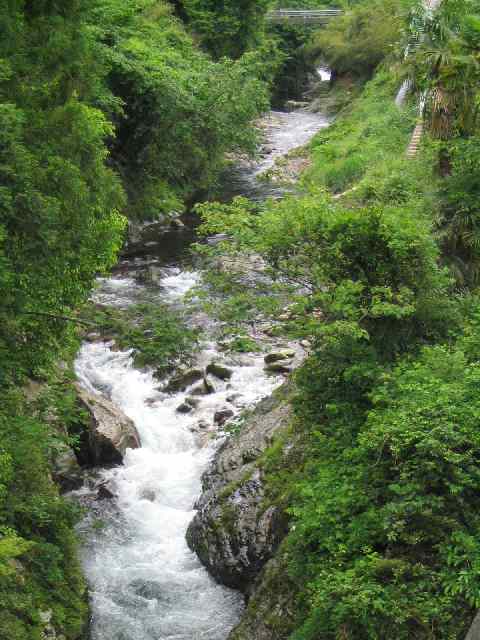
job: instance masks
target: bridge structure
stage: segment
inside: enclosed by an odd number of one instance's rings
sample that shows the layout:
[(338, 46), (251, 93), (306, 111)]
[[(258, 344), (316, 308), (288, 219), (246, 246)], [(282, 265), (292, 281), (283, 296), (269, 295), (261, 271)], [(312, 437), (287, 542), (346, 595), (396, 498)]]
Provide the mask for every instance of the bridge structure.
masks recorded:
[(311, 25), (322, 25), (327, 23), (343, 14), (343, 10), (337, 9), (307, 10), (281, 9), (269, 11), (267, 14), (267, 21), (274, 24), (282, 24), (287, 23)]

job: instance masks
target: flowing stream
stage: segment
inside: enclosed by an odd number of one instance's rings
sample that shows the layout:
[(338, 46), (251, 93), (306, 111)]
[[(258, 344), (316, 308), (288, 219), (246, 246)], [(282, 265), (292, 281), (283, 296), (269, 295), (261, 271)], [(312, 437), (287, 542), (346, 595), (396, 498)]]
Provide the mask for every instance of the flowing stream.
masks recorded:
[[(199, 407), (192, 413), (185, 415), (176, 411), (189, 391), (166, 395), (150, 371), (135, 369), (130, 352), (117, 351), (110, 342), (85, 342), (76, 360), (76, 373), (81, 384), (92, 393), (105, 395), (135, 422), (141, 439), (142, 448), (127, 451), (123, 466), (99, 471), (96, 481), (107, 482), (116, 499), (99, 501), (92, 498), (92, 481), (76, 494), (90, 506), (89, 514), (81, 526), (84, 537), (83, 563), (90, 586), (92, 611), (91, 640), (225, 640), (243, 611), (243, 599), (240, 594), (215, 583), (185, 543), (185, 531), (194, 514), (194, 505), (201, 489), (201, 478), (220, 440), (212, 417), (217, 410), (227, 408), (237, 414), (245, 407), (254, 405), (283, 381), (282, 377), (266, 374), (262, 353), (229, 357), (218, 353), (209, 328), (210, 320), (203, 318), (205, 329), (196, 361), (199, 367), (220, 358), (234, 371), (229, 382), (216, 381), (215, 392), (202, 397)], [(201, 278), (201, 274), (179, 258), (162, 257), (160, 241), (156, 251), (121, 263), (116, 275), (100, 281), (94, 296), (97, 301), (123, 307), (151, 298), (173, 305), (189, 306), (182, 298)], [(240, 167), (236, 174), (237, 184), (228, 186), (234, 192), (265, 197), (271, 194), (271, 187), (255, 180), (259, 172), (271, 166), (275, 159), (305, 142), (327, 122), (322, 116), (304, 112), (273, 113), (267, 120), (267, 152), (259, 163)], [(142, 284), (134, 276), (138, 265), (154, 265), (157, 276), (154, 283)], [(279, 346), (271, 338), (267, 348)], [(202, 322), (202, 317), (192, 317), (192, 323)]]

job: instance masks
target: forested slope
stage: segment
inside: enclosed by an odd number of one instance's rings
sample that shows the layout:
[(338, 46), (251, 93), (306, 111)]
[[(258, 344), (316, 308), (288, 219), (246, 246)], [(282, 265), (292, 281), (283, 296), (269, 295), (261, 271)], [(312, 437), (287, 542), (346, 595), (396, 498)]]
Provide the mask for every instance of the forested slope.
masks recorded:
[(179, 211), (199, 193), (207, 191), (215, 181), (227, 152), (252, 151), (256, 139), (250, 122), (267, 104), (267, 85), (260, 79), (261, 57), (251, 53), (237, 61), (214, 62), (197, 48), (168, 3), (151, 0), (9, 0), (0, 7), (0, 560), (0, 637), (10, 640), (36, 640), (50, 624), (67, 639), (79, 638), (87, 618), (85, 588), (78, 564), (73, 527), (77, 517), (73, 507), (61, 499), (51, 477), (51, 460), (68, 438), (67, 427), (80, 419), (69, 380), (68, 364), (56, 366), (61, 359), (70, 362), (77, 346), (77, 308), (87, 299), (96, 276), (112, 267), (123, 240), (127, 217), (155, 218), (158, 214)]
[[(446, 0), (435, 15), (426, 14), (419, 43), (405, 61), (404, 52), (420, 8), (403, 11), (404, 27), (382, 24), (382, 38), (370, 56), (368, 73), (363, 73), (356, 54), (375, 23), (376, 8), (366, 3), (318, 36), (318, 50), (345, 81), (357, 84), (374, 75), (331, 127), (318, 135), (310, 146), (312, 165), (302, 180), (306, 194), (261, 206), (240, 200), (231, 205), (203, 207), (206, 233), (225, 232), (234, 239), (211, 251), (263, 255), (275, 284), (271, 291), (283, 306), (290, 295), (285, 331), (312, 342), (309, 357), (295, 376), (296, 390), (290, 436), (283, 435), (257, 463), (264, 480), (264, 510), (277, 506), (290, 518), (290, 530), (275, 557), (261, 575), (243, 621), (231, 638), (246, 640), (255, 637), (300, 639), (463, 639), (480, 602), (478, 383), (478, 286), (480, 129), (477, 116), (479, 28), (478, 3)], [(418, 102), (426, 90), (425, 135), (417, 159), (407, 159), (405, 152), (418, 115)], [(404, 77), (409, 77), (414, 89), (402, 110), (393, 101)], [(246, 299), (233, 273), (222, 287)], [(225, 488), (222, 501), (234, 510), (234, 495)]]
[[(65, 442), (73, 443), (67, 428), (82, 422), (71, 387), (69, 364), (78, 345), (79, 307), (87, 299), (96, 276), (114, 265), (129, 217), (150, 219), (207, 197), (229, 153), (251, 151), (256, 144), (251, 122), (267, 105), (268, 85), (292, 53), (329, 64), (335, 73), (338, 104), (348, 104), (330, 129), (318, 135), (310, 145), (311, 166), (302, 179), (303, 194), (263, 205), (243, 200), (200, 208), (205, 233), (226, 233), (230, 238), (210, 251), (262, 256), (273, 281), (270, 300), (247, 291), (242, 273), (220, 282), (231, 309), (241, 300), (242, 310), (255, 299), (276, 319), (288, 300), (286, 335), (307, 341), (310, 356), (295, 376), (292, 424), (262, 458), (266, 478), (265, 509), (276, 506), (289, 527), (278, 554), (261, 578), (236, 637), (248, 640), (260, 617), (271, 638), (383, 640), (394, 632), (397, 640), (462, 638), (480, 601), (478, 379), (480, 332), (478, 290), (479, 271), (480, 132), (478, 118), (480, 11), (477, 0), (445, 0), (436, 16), (427, 16), (422, 38), (414, 30), (420, 7), (409, 1), (342, 3), (348, 14), (313, 39), (287, 30), (266, 34), (263, 16), (269, 5), (262, 0), (239, 2), (128, 0), (7, 0), (0, 10), (0, 637), (10, 640), (40, 640), (46, 627), (69, 640), (81, 638), (87, 617), (85, 586), (78, 564), (74, 526), (79, 514), (60, 496), (51, 476), (52, 460)], [(404, 153), (426, 90), (425, 135), (419, 156), (409, 162)], [(403, 111), (394, 106), (396, 90), (408, 76), (414, 89)], [(406, 60), (403, 52), (413, 36), (420, 44)], [(275, 606), (288, 600), (288, 616)]]

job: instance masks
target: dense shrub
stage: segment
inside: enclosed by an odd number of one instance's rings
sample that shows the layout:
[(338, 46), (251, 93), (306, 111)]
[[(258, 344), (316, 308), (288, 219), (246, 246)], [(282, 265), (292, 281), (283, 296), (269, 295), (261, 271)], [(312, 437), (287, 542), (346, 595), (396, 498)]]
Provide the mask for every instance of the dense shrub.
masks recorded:
[[(226, 61), (216, 64), (198, 50), (165, 3), (154, 0), (12, 0), (0, 6), (0, 582), (0, 638), (11, 640), (41, 640), (49, 615), (59, 638), (79, 639), (87, 616), (85, 588), (78, 562), (74, 527), (78, 513), (60, 496), (51, 476), (51, 460), (66, 436), (71, 406), (71, 380), (63, 380), (52, 399), (43, 401), (43, 408), (24, 399), (33, 386), (48, 385), (56, 360), (73, 354), (78, 308), (90, 294), (96, 276), (115, 263), (127, 220), (121, 215), (128, 210), (147, 217), (183, 206), (183, 201), (213, 183), (228, 151), (252, 151), (256, 136), (249, 123), (266, 105), (265, 81), (258, 79), (263, 68), (261, 55), (248, 54), (237, 63)], [(135, 347), (143, 347), (143, 364), (158, 358), (161, 367), (185, 352), (195, 337), (170, 317), (161, 321), (142, 308), (145, 318), (129, 331)], [(145, 330), (151, 331), (152, 341), (145, 340)]]
[[(290, 540), (293, 576), (310, 576), (309, 616), (294, 638), (335, 638), (340, 628), (345, 638), (359, 639), (384, 638), (393, 627), (397, 638), (432, 638), (455, 638), (463, 637), (480, 598), (478, 571), (480, 561), (478, 503), (480, 477), (477, 469), (480, 452), (477, 426), (479, 408), (475, 398), (479, 375), (478, 362), (464, 351), (461, 344), (452, 348), (441, 346), (425, 348), (418, 357), (402, 360), (393, 370), (384, 372), (369, 395), (370, 407), (357, 423), (358, 436), (346, 446), (342, 434), (318, 424), (311, 436), (314, 455), (310, 461), (308, 477), (297, 487), (302, 506), (294, 509), (297, 522)], [(346, 407), (339, 409), (347, 429), (351, 413)]]
[(31, 640), (40, 638), (45, 625), (40, 613), (51, 613), (53, 625), (69, 640), (79, 638), (84, 629), (87, 617), (86, 588), (77, 557), (77, 541), (73, 529), (79, 515), (73, 505), (59, 498), (57, 489), (50, 477), (50, 458), (59, 441), (48, 424), (39, 417), (32, 417), (34, 410), (32, 405), (26, 405), (19, 394), (3, 393), (0, 415), (0, 622), (0, 637), (11, 640)]

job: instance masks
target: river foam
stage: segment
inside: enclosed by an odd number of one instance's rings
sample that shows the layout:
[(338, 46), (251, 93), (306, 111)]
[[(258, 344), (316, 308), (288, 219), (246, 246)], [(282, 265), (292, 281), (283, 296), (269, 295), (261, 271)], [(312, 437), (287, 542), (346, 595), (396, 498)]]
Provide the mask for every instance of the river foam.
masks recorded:
[[(240, 394), (245, 405), (253, 405), (277, 386), (282, 379), (267, 376), (263, 368), (263, 357), (257, 354), (237, 365), (230, 363), (234, 373), (229, 383), (216, 381), (216, 392), (204, 397), (194, 415), (184, 415), (176, 411), (189, 392), (167, 395), (158, 390), (159, 383), (149, 371), (135, 369), (130, 353), (115, 351), (106, 343), (85, 343), (76, 360), (76, 373), (81, 384), (89, 391), (107, 393), (113, 403), (135, 422), (142, 444), (140, 449), (128, 451), (123, 466), (102, 472), (102, 480), (107, 481), (116, 498), (114, 505), (96, 506), (96, 516), (103, 524), (98, 530), (92, 516), (84, 525), (86, 535), (84, 565), (91, 588), (92, 610), (92, 640), (224, 640), (239, 618), (244, 605), (240, 594), (215, 583), (186, 545), (185, 532), (194, 514), (194, 502), (201, 489), (201, 476), (214, 452), (216, 441), (199, 437), (196, 426), (200, 420), (212, 426), (215, 411), (228, 405), (227, 397)], [(194, 273), (178, 271), (175, 275), (167, 275), (160, 285), (168, 301), (178, 300), (199, 278)], [(125, 306), (129, 293), (136, 296), (139, 288), (126, 278), (121, 284), (103, 280), (97, 295), (102, 300), (107, 296), (110, 304), (114, 301), (113, 292), (118, 291), (120, 305)], [(213, 345), (207, 343), (197, 356), (199, 365), (204, 366), (218, 355)]]

